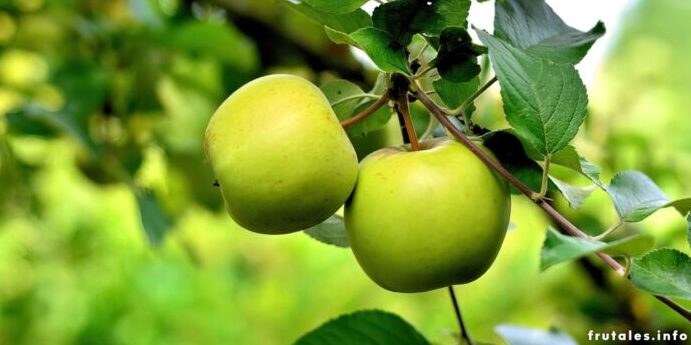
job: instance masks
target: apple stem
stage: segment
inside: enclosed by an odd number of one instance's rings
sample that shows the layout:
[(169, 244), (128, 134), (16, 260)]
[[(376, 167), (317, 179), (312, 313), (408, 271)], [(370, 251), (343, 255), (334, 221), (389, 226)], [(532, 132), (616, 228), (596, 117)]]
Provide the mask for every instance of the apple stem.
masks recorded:
[(363, 120), (375, 112), (379, 109), (389, 101), (389, 97), (385, 94), (380, 97), (376, 102), (366, 109), (350, 118), (347, 119), (341, 122), (341, 126), (345, 129)]
[[(448, 114), (431, 99), (426, 93), (422, 92), (418, 84), (416, 96), (438, 121), (456, 138), (486, 164), (498, 173), (523, 194), (527, 196), (545, 212), (563, 231), (572, 236), (582, 238), (588, 238), (588, 235), (583, 232), (560, 213), (544, 198), (534, 198), (538, 193), (534, 191), (515, 177), (498, 162), (493, 159), (452, 123), (448, 118)], [(652, 295), (665, 304), (689, 321), (691, 321), (691, 312), (684, 307), (666, 297), (658, 295)], [(627, 277), (625, 267), (608, 255), (598, 252), (596, 254), (602, 261), (613, 269), (620, 276)]]
[(407, 96), (402, 96), (396, 103), (395, 109), (398, 114), (402, 117), (407, 135), (413, 151), (417, 151), (420, 149), (418, 140), (412, 120), (409, 109), (408, 101)]
[(448, 289), (451, 298), (455, 313), (459, 326), (461, 334), (461, 338), (465, 340), (468, 345), (475, 345), (468, 332), (462, 317), (460, 306), (458, 300), (454, 291), (453, 286), (449, 286)]

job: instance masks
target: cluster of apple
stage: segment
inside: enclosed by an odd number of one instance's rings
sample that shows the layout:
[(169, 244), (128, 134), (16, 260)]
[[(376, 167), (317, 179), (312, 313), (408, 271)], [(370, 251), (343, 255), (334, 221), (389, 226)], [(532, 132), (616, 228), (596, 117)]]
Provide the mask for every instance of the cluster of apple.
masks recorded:
[(306, 229), (324, 221), (345, 204), (344, 219), (350, 245), (358, 262), (370, 278), (386, 289), (401, 292), (420, 292), (472, 281), (484, 273), (494, 260), (503, 241), (509, 221), (510, 199), (506, 184), (469, 150), (459, 143), (445, 137), (421, 142), (419, 151), (412, 151), (408, 145), (380, 149), (370, 154), (359, 163), (352, 144), (323, 93), (307, 80), (291, 75), (271, 75), (251, 81), (230, 95), (211, 118), (205, 137), (205, 150), (220, 187), (229, 215), (242, 227), (262, 234), (283, 234)]

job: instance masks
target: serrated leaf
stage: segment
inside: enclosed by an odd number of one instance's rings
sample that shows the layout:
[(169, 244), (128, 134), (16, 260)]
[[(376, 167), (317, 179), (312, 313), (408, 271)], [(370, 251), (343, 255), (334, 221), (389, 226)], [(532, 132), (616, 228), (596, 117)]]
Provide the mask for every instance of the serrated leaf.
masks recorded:
[(586, 90), (575, 68), (570, 65), (559, 65), (550, 61), (530, 56), (482, 30), (477, 30), (479, 37), (489, 48), (490, 59), (500, 84), (505, 113), (508, 121), (520, 136), (542, 155), (555, 153), (567, 146), (577, 132), (585, 117), (587, 102)]
[(431, 65), (437, 68), (438, 73), (442, 78), (454, 83), (467, 82), (480, 74), (480, 67), (477, 62), (477, 58), (481, 53), (476, 50), (468, 33), (464, 28), (456, 27), (447, 27), (441, 33), (439, 37), (439, 47), (437, 57), (431, 61)]
[(343, 218), (337, 215), (333, 215), (321, 223), (304, 231), (307, 235), (320, 242), (338, 247), (345, 248), (349, 247), (349, 243)]
[(441, 100), (447, 107), (452, 109), (458, 107), (475, 92), (476, 92), (479, 86), (479, 78), (476, 77), (466, 82), (455, 82), (442, 78), (435, 80), (432, 84), (434, 89)]
[(166, 234), (170, 229), (172, 225), (172, 221), (168, 215), (161, 206), (155, 194), (149, 190), (143, 190), (138, 188), (134, 188), (134, 192), (137, 202), (139, 210), (141, 223), (146, 234), (150, 244), (154, 246), (161, 244)]
[(509, 345), (577, 345), (576, 341), (569, 335), (559, 330), (543, 330), (533, 329), (510, 325), (498, 325), (495, 329), (500, 336), (506, 340)]
[(631, 269), (631, 274), (630, 278), (634, 285), (638, 288), (653, 294), (686, 299), (691, 299), (691, 258), (686, 254), (677, 250), (669, 248), (664, 248), (653, 251), (642, 257), (634, 260)]
[(467, 27), (466, 20), (470, 6), (470, 0), (438, 0), (430, 1), (408, 0), (398, 0), (389, 2), (379, 6), (374, 10), (372, 18), (375, 27), (387, 32), (396, 42), (405, 47), (410, 43), (414, 34), (422, 33), (434, 36), (439, 36), (444, 28), (452, 26), (459, 27)]
[(409, 74), (405, 49), (400, 45), (392, 40), (392, 38), (384, 31), (371, 27), (367, 27), (357, 30), (349, 35), (367, 54), (382, 71), (391, 73), (398, 72)]
[(359, 29), (372, 26), (372, 20), (369, 14), (362, 9), (358, 9), (349, 13), (342, 14), (325, 12), (314, 8), (305, 3), (296, 4), (288, 0), (285, 0), (284, 5), (296, 11), (318, 23), (324, 25), (326, 34), (333, 42), (341, 44), (349, 44), (354, 46), (358, 46), (357, 42), (348, 36)]
[(407, 345), (426, 345), (430, 344), (415, 328), (397, 315), (382, 311), (373, 310), (369, 311), (359, 311), (351, 314), (343, 315), (322, 325), (316, 329), (306, 334), (296, 341), (295, 345), (350, 345), (354, 344), (369, 345), (382, 345), (386, 344)]
[(549, 226), (541, 254), (540, 269), (543, 271), (552, 266), (559, 263), (572, 260), (599, 252), (606, 252), (614, 255), (631, 256), (639, 255), (644, 252), (651, 249), (654, 245), (654, 239), (651, 235), (641, 234), (610, 242), (605, 242), (565, 235), (560, 233)]
[(559, 63), (572, 64), (578, 63), (586, 54), (595, 41), (605, 33), (604, 23), (598, 22), (589, 32), (582, 32), (567, 25), (551, 8), (544, 0), (508, 0), (495, 2), (495, 19), (494, 24), (496, 36), (523, 50), (532, 55), (551, 60)]
[(341, 79), (336, 79), (324, 83), (320, 88), (331, 104), (338, 103), (332, 107), (338, 118), (338, 119), (342, 121), (349, 118), (353, 115), (355, 108), (366, 98), (357, 98), (350, 100), (339, 102), (344, 99), (353, 96), (364, 94), (361, 88), (357, 85), (347, 80)]
[(558, 189), (567, 200), (571, 208), (578, 209), (583, 203), (592, 193), (595, 189), (595, 186), (581, 187), (577, 187), (565, 182), (551, 176), (550, 175), (550, 180), (555, 184)]
[(358, 9), (369, 0), (301, 0), (314, 8), (321, 11), (331, 13), (344, 14), (352, 12)]

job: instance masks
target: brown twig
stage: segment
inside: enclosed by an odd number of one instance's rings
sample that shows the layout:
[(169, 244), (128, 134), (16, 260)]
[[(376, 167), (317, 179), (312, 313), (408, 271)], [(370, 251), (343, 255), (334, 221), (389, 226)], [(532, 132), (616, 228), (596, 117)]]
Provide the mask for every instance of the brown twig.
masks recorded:
[[(447, 118), (447, 114), (426, 94), (418, 89), (416, 96), (442, 125), (455, 137), (485, 163), (492, 168), (517, 189), (532, 200), (550, 216), (553, 220), (563, 231), (572, 236), (583, 238), (588, 238), (588, 236), (562, 215), (551, 205), (543, 198), (537, 198), (538, 193), (534, 191), (515, 177), (498, 162), (493, 159), (460, 130)], [(671, 308), (689, 321), (691, 321), (691, 312), (687, 309), (666, 297), (657, 295), (652, 295), (656, 298)], [(621, 276), (626, 276), (626, 271), (624, 267), (611, 257), (603, 253), (595, 253), (599, 258), (614, 270)]]
[(387, 95), (383, 95), (383, 96), (379, 98), (376, 102), (366, 109), (352, 117), (345, 120), (340, 123), (343, 128), (347, 128), (364, 119), (375, 112), (384, 105), (389, 99)]

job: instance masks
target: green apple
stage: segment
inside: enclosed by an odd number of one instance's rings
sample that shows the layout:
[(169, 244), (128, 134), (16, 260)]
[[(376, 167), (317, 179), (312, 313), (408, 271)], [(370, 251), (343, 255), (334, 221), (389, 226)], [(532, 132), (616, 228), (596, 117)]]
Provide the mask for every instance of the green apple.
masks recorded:
[(268, 234), (279, 234), (292, 232), (308, 228), (321, 222), (334, 213), (348, 198), (357, 180), (358, 165), (355, 151), (326, 98), (317, 87), (303, 78), (287, 75), (270, 75), (252, 81), (241, 87), (227, 98), (211, 118), (205, 136), (205, 151), (217, 180), (229, 214), (241, 226), (252, 231)]
[(421, 292), (475, 280), (489, 268), (501, 247), (509, 223), (510, 211), (510, 195), (506, 184), (487, 166), (462, 144), (448, 139), (435, 139), (422, 142), (420, 151), (410, 151), (407, 146), (382, 149), (371, 154), (360, 163), (360, 173), (356, 187), (345, 208), (345, 223), (351, 247), (358, 262), (370, 278), (386, 289), (398, 292)]

